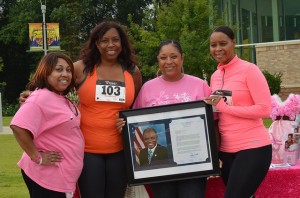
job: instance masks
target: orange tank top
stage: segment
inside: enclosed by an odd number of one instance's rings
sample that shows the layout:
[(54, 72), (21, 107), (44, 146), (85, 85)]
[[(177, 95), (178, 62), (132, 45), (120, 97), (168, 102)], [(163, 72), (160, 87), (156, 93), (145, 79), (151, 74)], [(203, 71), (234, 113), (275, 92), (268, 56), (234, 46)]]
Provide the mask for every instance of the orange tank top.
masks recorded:
[(96, 66), (91, 76), (89, 73), (81, 86), (77, 91), (79, 98), (79, 103), (78, 107), (81, 113), (81, 128), (83, 135), (85, 139), (85, 152), (104, 154), (117, 152), (123, 149), (122, 137), (120, 132), (118, 132), (115, 124), (116, 118), (116, 114), (121, 110), (125, 110), (129, 109), (133, 102), (134, 98), (134, 82), (132, 76), (128, 71), (124, 71), (125, 85), (125, 103), (113, 102), (108, 102), (96, 101), (95, 98), (97, 76), (97, 72), (95, 70)]

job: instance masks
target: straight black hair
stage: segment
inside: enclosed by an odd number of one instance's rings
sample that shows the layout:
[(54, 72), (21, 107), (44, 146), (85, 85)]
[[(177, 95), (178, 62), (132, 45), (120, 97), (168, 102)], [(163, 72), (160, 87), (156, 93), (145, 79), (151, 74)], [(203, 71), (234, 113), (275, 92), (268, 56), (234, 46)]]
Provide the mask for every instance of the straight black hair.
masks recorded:
[(213, 34), (215, 32), (221, 32), (227, 35), (230, 39), (234, 40), (235, 39), (235, 35), (233, 31), (230, 27), (223, 25), (221, 26), (220, 26), (213, 30)]
[(166, 45), (171, 44), (175, 47), (177, 48), (181, 55), (182, 53), (183, 55), (183, 51), (181, 46), (179, 42), (175, 40), (164, 40), (166, 41), (162, 41), (158, 48), (157, 54), (158, 52), (158, 55), (162, 47)]

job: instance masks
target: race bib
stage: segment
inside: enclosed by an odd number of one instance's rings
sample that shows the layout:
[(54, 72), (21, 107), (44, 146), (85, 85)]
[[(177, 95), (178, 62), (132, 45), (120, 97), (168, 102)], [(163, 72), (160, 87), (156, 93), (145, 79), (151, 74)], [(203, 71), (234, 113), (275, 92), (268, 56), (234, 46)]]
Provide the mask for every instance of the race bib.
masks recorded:
[(95, 100), (97, 101), (116, 102), (125, 103), (125, 83), (120, 81), (104, 80), (97, 80), (96, 85), (96, 89)]

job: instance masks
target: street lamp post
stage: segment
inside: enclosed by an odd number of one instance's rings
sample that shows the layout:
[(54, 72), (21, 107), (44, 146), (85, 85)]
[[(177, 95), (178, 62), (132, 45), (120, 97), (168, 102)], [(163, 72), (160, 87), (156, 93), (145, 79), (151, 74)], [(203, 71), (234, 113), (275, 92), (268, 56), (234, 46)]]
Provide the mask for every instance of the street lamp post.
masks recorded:
[[(0, 132), (3, 132), (3, 127), (2, 118), (3, 120), (2, 115), (2, 104), (1, 95), (1, 91), (0, 93)], [(0, 1), (1, 3), (1, 0)]]
[(43, 45), (44, 55), (48, 54), (47, 53), (47, 47), (46, 32), (47, 32), (45, 19), (46, 7), (46, 0), (45, 1), (45, 5), (43, 5), (41, 0), (40, 1), (41, 5), (41, 9), (43, 16)]

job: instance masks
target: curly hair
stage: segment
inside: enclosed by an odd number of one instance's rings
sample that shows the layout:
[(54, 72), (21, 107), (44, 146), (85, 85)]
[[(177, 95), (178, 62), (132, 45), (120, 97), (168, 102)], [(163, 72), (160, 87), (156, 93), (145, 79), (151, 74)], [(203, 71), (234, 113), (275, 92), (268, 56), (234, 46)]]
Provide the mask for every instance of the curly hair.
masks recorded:
[(95, 64), (101, 64), (101, 55), (98, 49), (96, 44), (103, 36), (106, 32), (113, 28), (115, 28), (120, 36), (122, 48), (121, 52), (118, 57), (118, 60), (123, 67), (127, 70), (134, 71), (134, 69), (138, 64), (133, 50), (126, 31), (122, 25), (116, 21), (112, 20), (106, 20), (95, 26), (91, 32), (88, 39), (81, 50), (79, 58), (82, 60), (85, 65), (84, 72), (92, 74), (93, 70)]

